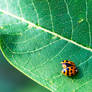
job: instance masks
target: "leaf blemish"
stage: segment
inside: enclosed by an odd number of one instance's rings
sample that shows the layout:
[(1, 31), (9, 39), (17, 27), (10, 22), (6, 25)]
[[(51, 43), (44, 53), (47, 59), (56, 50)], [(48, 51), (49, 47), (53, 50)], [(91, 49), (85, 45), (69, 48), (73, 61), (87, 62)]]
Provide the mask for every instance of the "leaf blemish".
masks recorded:
[(51, 86), (52, 85), (54, 84), (53, 81), (49, 80), (51, 81), (49, 81)]
[(58, 36), (53, 36), (52, 39), (56, 39), (57, 37)]
[(0, 26), (0, 29), (4, 29), (4, 27)]
[(33, 26), (29, 24), (28, 27), (28, 29), (32, 28)]
[(84, 21), (84, 19), (80, 19), (78, 22), (79, 24)]

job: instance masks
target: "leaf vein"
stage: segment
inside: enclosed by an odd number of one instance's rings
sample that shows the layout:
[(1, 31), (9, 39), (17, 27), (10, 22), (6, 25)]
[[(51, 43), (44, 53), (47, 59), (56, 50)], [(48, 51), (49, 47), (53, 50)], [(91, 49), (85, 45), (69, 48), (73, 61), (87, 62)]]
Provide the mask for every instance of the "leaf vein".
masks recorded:
[[(47, 64), (49, 60), (51, 63), (51, 61), (61, 54), (66, 47), (67, 47), (68, 43), (66, 43), (64, 47), (53, 57), (51, 59), (47, 59), (45, 62), (40, 65), (39, 65), (36, 67), (37, 69), (42, 66)], [(35, 69), (34, 68), (34, 70), (35, 70)]]
[(36, 13), (38, 25), (39, 25), (39, 18), (37, 10), (35, 5), (33, 1), (34, 0), (31, 1), (34, 8), (35, 13)]
[(64, 0), (65, 6), (66, 4), (67, 13), (70, 18), (72, 28), (71, 39), (72, 41), (73, 31), (74, 31), (73, 22), (72, 15), (71, 17), (69, 7), (66, 0)]
[(20, 0), (18, 0), (18, 5), (20, 12), (22, 18), (23, 16), (22, 9), (20, 5)]
[(0, 12), (1, 12), (7, 15), (15, 18), (21, 21), (30, 25), (31, 25), (31, 26), (44, 31), (53, 35), (61, 39), (65, 40), (78, 46), (82, 48), (92, 52), (92, 49), (84, 46), (78, 43), (68, 39), (54, 32), (51, 32), (51, 31), (36, 25), (33, 23), (24, 19), (25, 18), (22, 18), (10, 13), (1, 9), (0, 8)]
[(86, 4), (86, 21), (88, 25), (89, 33), (89, 48), (91, 45), (91, 35), (90, 24), (88, 20), (88, 5), (87, 0), (85, 0)]
[(92, 58), (92, 54), (88, 59), (78, 65), (79, 66), (80, 66), (85, 63)]
[(54, 26), (52, 14), (51, 8), (48, 0), (46, 0), (48, 4), (50, 15), (52, 26), (52, 30), (54, 33)]
[(57, 40), (52, 42), (51, 42), (48, 44), (37, 49), (30, 51), (30, 50), (23, 52), (18, 51), (20, 52), (17, 51), (17, 52), (11, 50), (11, 48), (9, 48), (4, 40), (3, 41), (3, 42), (6, 46), (9, 51), (14, 54), (20, 54), (33, 53), (39, 51), (49, 46), (50, 45), (54, 44), (55, 43), (60, 40), (62, 39)]

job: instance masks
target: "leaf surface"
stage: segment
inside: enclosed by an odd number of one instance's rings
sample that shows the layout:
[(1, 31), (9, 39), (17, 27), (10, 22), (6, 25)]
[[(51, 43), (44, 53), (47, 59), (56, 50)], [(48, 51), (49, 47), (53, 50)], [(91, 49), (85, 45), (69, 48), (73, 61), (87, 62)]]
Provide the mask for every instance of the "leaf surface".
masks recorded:
[[(76, 1), (70, 0), (13, 0), (4, 0), (0, 0), (0, 42), (1, 50), (4, 55), (10, 64), (12, 65), (20, 71), (40, 84), (48, 88), (49, 90), (57, 92), (70, 92), (82, 92), (80, 91), (87, 92), (91, 92), (92, 88), (91, 89), (92, 83), (92, 70), (91, 72), (92, 60), (92, 0), (74, 0)], [(70, 60), (74, 62), (78, 68), (79, 71), (77, 75), (73, 77), (66, 77), (61, 74), (61, 70), (62, 68), (60, 62), (63, 60)]]

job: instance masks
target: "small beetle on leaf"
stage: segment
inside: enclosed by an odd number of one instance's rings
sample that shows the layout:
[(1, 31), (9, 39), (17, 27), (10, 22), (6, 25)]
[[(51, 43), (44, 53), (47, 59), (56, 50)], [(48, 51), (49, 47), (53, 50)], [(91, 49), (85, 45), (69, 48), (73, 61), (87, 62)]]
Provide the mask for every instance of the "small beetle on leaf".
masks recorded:
[(74, 76), (78, 71), (78, 70), (75, 65), (72, 61), (65, 60), (61, 62), (63, 68), (62, 73), (63, 74), (66, 76)]

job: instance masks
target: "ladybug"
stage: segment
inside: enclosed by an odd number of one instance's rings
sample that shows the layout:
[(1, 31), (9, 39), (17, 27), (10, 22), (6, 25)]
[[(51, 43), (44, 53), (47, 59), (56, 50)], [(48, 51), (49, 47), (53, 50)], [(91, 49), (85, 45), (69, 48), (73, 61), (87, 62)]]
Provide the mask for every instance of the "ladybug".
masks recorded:
[(65, 60), (61, 62), (63, 68), (62, 73), (63, 74), (66, 76), (74, 76), (78, 71), (78, 70), (75, 65), (72, 61)]

